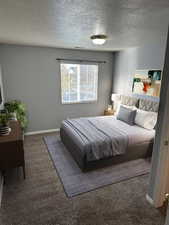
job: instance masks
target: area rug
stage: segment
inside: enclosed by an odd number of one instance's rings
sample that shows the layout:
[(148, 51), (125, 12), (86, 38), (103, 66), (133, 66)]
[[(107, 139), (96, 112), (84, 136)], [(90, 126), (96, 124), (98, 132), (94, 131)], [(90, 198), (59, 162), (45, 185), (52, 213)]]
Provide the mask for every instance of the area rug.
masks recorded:
[(61, 141), (58, 135), (54, 136), (47, 136), (43, 138), (46, 144), (50, 157), (63, 185), (65, 191), (68, 197), (72, 197), (83, 193), (91, 191), (104, 186), (119, 182), (149, 173), (150, 171), (150, 161), (145, 159), (140, 159), (127, 162), (116, 165), (114, 165), (100, 169), (88, 172), (83, 173), (78, 166), (74, 160), (69, 152)]

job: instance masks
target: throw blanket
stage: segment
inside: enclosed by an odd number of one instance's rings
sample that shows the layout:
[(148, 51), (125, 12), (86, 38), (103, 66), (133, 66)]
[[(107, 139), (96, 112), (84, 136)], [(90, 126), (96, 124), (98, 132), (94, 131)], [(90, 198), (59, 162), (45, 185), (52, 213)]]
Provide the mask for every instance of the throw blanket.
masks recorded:
[(109, 120), (108, 120), (104, 117), (95, 117), (91, 118), (84, 118), (72, 119), (68, 119), (64, 122), (68, 124), (72, 127), (85, 143), (88, 147), (87, 146), (88, 151), (86, 152), (87, 160), (90, 161), (97, 160), (108, 157), (113, 156), (124, 154), (125, 154), (127, 146), (128, 146), (128, 137), (126, 133), (121, 128), (120, 130), (118, 126), (114, 126), (110, 125)]

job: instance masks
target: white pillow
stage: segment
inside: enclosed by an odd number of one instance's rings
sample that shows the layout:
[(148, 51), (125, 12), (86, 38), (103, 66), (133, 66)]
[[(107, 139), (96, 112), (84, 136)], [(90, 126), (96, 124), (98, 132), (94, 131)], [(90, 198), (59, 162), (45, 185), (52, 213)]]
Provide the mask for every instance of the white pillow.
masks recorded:
[(154, 129), (155, 126), (157, 121), (157, 113), (155, 112), (145, 111), (138, 109), (137, 108), (135, 119), (135, 124), (140, 126), (146, 129), (150, 130)]

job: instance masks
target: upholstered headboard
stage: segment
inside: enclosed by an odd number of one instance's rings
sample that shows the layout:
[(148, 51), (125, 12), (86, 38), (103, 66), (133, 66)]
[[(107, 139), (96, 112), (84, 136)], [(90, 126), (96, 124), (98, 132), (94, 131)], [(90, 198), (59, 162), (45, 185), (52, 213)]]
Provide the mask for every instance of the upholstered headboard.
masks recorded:
[(147, 111), (149, 111), (158, 112), (159, 105), (159, 101), (151, 100), (143, 98), (145, 97), (141, 98), (138, 98), (131, 96), (120, 95), (118, 99), (120, 100), (118, 100), (121, 104), (131, 106), (135, 106), (140, 109)]
[(127, 105), (130, 106), (136, 106), (137, 108), (139, 99), (134, 97), (121, 95), (120, 100), (121, 100), (121, 104)]
[(160, 103), (155, 101), (144, 99), (139, 99), (139, 109), (141, 109), (147, 111), (158, 112), (159, 104)]

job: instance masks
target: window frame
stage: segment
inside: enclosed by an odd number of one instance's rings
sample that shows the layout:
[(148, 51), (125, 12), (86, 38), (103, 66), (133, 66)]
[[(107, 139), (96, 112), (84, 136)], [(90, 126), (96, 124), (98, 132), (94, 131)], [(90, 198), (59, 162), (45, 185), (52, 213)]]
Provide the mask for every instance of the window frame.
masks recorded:
[[(86, 103), (90, 104), (98, 102), (98, 97), (99, 81), (99, 63), (87, 62), (83, 61), (85, 62), (69, 61), (60, 61), (59, 65), (60, 81), (60, 96), (61, 104), (63, 105), (78, 104), (86, 104)], [(70, 64), (85, 65), (96, 65), (98, 67), (97, 80), (96, 98), (95, 100), (87, 100), (79, 101), (73, 102), (75, 101), (69, 102), (63, 102), (62, 99), (62, 79), (61, 68), (61, 64)]]

